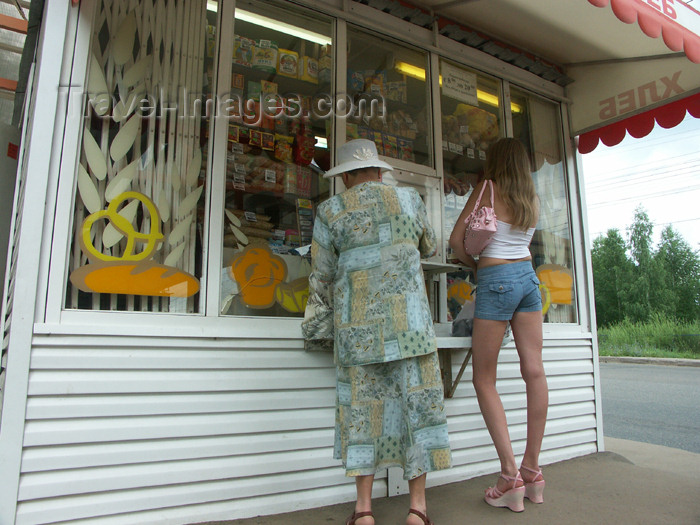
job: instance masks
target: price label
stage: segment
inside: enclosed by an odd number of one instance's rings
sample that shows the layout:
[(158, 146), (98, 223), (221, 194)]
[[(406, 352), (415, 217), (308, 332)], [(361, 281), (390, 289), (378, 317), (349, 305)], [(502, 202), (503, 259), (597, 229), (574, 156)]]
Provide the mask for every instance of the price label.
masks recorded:
[(245, 220), (249, 222), (257, 222), (257, 220), (256, 213), (247, 211), (245, 211), (244, 214)]
[(485, 160), (486, 158), (486, 152), (482, 150), (479, 150), (479, 159), (481, 160)]
[(245, 191), (245, 184), (238, 183), (234, 182), (233, 186), (235, 190)]
[(245, 174), (246, 172), (246, 170), (245, 165), (239, 163), (235, 163), (234, 165), (234, 169), (236, 173), (241, 174)]
[(468, 158), (474, 159), (475, 157), (475, 153), (474, 149), (470, 148), (467, 149), (467, 154)]
[(243, 174), (237, 173), (234, 175), (233, 181), (234, 179), (234, 183), (245, 183), (245, 177)]
[(265, 182), (276, 183), (276, 171), (272, 169), (265, 169), (264, 174), (265, 178)]

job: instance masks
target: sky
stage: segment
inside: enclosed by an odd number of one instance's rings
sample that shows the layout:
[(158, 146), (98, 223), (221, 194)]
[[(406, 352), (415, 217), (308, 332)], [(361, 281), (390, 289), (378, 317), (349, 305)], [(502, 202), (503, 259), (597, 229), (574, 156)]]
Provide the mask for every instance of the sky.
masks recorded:
[(600, 235), (605, 235), (608, 229), (617, 228), (624, 239), (628, 239), (628, 228), (633, 224), (635, 209), (641, 204), (654, 225), (653, 242), (658, 244), (662, 230), (670, 224), (694, 250), (700, 250), (700, 120), (686, 114), (686, 118), (675, 128), (665, 129), (657, 125), (647, 137), (636, 139), (628, 135), (616, 146), (608, 147), (601, 143), (593, 152), (581, 155), (587, 210), (590, 242)]

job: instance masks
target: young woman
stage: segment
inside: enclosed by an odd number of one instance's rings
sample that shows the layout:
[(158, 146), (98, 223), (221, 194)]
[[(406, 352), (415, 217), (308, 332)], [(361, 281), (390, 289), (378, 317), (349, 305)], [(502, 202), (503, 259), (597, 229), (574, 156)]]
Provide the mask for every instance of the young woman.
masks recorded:
[[(450, 237), (450, 246), (461, 261), (476, 270), (477, 288), (472, 340), (473, 382), (482, 414), (500, 459), (501, 473), (495, 486), (486, 490), (485, 501), (494, 507), (507, 507), (516, 512), (524, 510), (523, 497), (542, 504), (545, 482), (538, 464), (548, 408), (548, 388), (542, 361), (542, 307), (538, 280), (533, 269), (529, 247), (539, 215), (539, 203), (530, 171), (530, 161), (525, 147), (517, 139), (503, 138), (494, 143), (487, 152), (484, 180), (476, 187), (465, 206)], [(511, 443), (504, 409), (496, 387), (498, 356), (508, 321), (510, 322), (520, 362), (520, 370), (526, 385), (527, 405), (527, 442), (521, 466), (517, 467)], [(477, 197), (487, 180), (493, 181), (494, 207), (498, 222), (498, 232), (476, 260), (464, 251), (465, 220), (474, 208)], [(490, 189), (487, 183), (480, 205), (491, 202)]]

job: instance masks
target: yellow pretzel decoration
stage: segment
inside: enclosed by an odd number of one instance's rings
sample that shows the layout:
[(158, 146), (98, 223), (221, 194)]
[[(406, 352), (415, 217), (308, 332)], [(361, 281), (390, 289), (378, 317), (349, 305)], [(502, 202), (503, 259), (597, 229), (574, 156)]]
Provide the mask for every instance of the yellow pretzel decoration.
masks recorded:
[[(149, 258), (163, 236), (160, 230), (160, 217), (156, 206), (148, 197), (141, 193), (133, 191), (127, 191), (112, 200), (107, 209), (98, 211), (88, 216), (84, 221), (82, 227), (81, 243), (84, 251), (95, 259), (103, 261), (141, 261)], [(93, 224), (106, 216), (114, 227), (128, 239), (123, 255), (119, 256), (111, 256), (98, 251), (92, 243), (91, 230)], [(132, 198), (140, 201), (148, 211), (151, 221), (149, 233), (141, 233), (136, 231), (131, 223), (118, 213), (119, 204)], [(146, 242), (146, 248), (141, 253), (134, 253), (135, 242)]]

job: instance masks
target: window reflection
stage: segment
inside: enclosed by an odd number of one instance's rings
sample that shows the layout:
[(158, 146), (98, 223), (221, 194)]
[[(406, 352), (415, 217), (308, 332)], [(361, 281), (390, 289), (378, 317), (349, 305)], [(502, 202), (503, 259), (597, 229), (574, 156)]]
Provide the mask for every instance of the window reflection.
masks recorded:
[(573, 323), (577, 321), (574, 279), (573, 252), (571, 240), (571, 228), (568, 192), (561, 139), (561, 124), (558, 105), (520, 90), (511, 88), (511, 99), (522, 111), (512, 111), (514, 136), (522, 141), (529, 150), (533, 163), (533, 177), (540, 202), (540, 217), (531, 246), (533, 261), (540, 282), (546, 323)]

